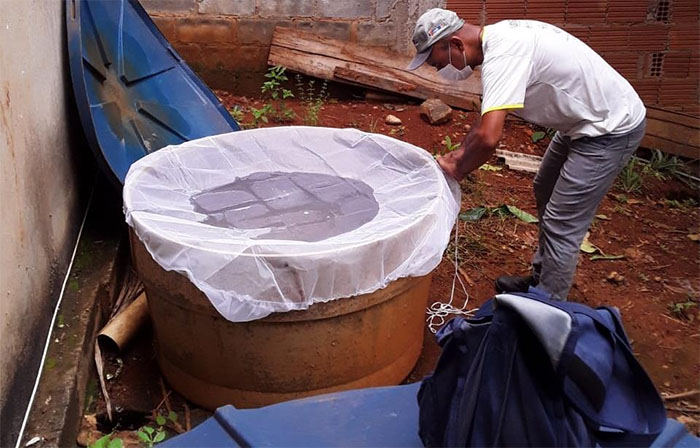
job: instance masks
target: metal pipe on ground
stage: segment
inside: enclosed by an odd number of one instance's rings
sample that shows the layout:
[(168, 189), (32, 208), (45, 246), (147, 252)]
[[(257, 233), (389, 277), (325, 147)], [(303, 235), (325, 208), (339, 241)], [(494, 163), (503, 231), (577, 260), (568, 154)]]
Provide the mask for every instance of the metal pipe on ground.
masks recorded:
[(139, 296), (122, 311), (113, 318), (108, 323), (97, 335), (97, 340), (103, 350), (107, 351), (120, 352), (138, 331), (148, 321), (148, 307), (146, 293), (142, 292)]

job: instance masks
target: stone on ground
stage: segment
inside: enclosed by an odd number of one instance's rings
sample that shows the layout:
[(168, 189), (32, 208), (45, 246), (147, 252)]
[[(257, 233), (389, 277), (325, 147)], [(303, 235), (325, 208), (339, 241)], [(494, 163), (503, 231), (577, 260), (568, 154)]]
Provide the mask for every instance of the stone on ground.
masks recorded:
[(420, 107), (420, 115), (432, 125), (441, 124), (447, 122), (451, 118), (452, 110), (449, 106), (439, 99), (433, 98), (423, 102)]
[(385, 118), (385, 123), (389, 125), (401, 125), (402, 123), (401, 119), (400, 119), (394, 115), (388, 114)]

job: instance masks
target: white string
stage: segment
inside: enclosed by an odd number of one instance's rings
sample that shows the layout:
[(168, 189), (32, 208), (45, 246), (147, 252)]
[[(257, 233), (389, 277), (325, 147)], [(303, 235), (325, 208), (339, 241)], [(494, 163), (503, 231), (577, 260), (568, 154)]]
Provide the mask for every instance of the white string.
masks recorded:
[[(427, 309), (427, 321), (429, 330), (434, 334), (436, 333), (438, 328), (445, 324), (446, 318), (450, 315), (459, 315), (472, 316), (479, 308), (467, 310), (467, 308), (470, 296), (459, 274), (458, 245), (459, 222), (457, 222), (455, 230), (455, 240), (454, 267), (455, 269), (449, 302), (448, 303), (440, 302), (433, 302)], [(459, 308), (455, 307), (453, 304), (457, 280), (459, 282), (465, 295), (464, 304)]]

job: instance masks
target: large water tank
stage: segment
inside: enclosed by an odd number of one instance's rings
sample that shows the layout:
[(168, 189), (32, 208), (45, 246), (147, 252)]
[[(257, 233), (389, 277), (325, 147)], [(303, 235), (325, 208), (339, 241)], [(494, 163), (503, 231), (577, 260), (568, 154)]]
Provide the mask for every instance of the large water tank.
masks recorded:
[(314, 394), (352, 388), (396, 384), (409, 374), (421, 351), (430, 274), (441, 258), (459, 207), (459, 186), (447, 180), (429, 153), (404, 142), (352, 129), (282, 127), (238, 132), (210, 137), (163, 149), (133, 164), (124, 186), (124, 210), (130, 225), (133, 262), (145, 285), (155, 332), (158, 360), (165, 377), (176, 390), (194, 402), (209, 408), (231, 403), (238, 407), (253, 407)]

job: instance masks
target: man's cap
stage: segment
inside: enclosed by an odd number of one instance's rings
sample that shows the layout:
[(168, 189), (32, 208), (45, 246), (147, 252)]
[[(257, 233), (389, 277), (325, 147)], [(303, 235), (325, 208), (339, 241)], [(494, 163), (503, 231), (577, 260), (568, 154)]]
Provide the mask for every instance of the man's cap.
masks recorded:
[(457, 16), (457, 14), (451, 11), (439, 8), (434, 8), (425, 12), (418, 20), (415, 27), (412, 40), (417, 52), (410, 64), (408, 65), (407, 70), (415, 70), (427, 60), (430, 54), (433, 45), (441, 39), (452, 34), (462, 28), (464, 21)]

